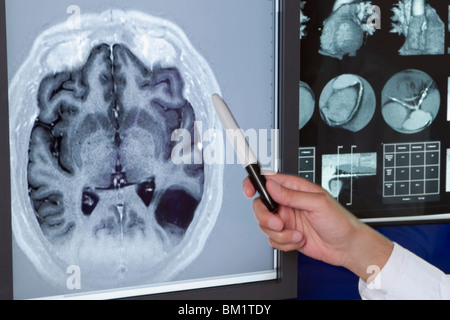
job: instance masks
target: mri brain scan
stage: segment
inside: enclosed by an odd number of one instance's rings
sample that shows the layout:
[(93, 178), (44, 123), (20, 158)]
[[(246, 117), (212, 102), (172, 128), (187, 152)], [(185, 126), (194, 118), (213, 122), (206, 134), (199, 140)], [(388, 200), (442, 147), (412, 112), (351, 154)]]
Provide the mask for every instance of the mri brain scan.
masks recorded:
[(202, 154), (202, 143), (193, 138), (201, 135), (195, 124), (197, 120), (212, 129), (219, 126), (210, 103), (211, 94), (221, 91), (207, 63), (192, 46), (184, 33), (172, 23), (136, 12), (109, 11), (102, 14), (83, 17), (81, 28), (68, 29), (67, 24), (60, 24), (44, 32), (36, 41), (29, 56), (16, 75), (10, 89), (10, 111), (11, 123), (13, 232), (17, 243), (43, 277), (64, 286), (67, 278), (66, 269), (74, 265), (80, 268), (84, 287), (100, 288), (112, 286), (152, 283), (170, 280), (198, 256), (215, 222), (221, 206), (223, 168), (194, 160), (175, 165), (171, 158), (172, 151), (177, 142), (171, 137), (179, 130), (187, 130), (191, 135), (191, 141), (185, 141), (192, 160)]

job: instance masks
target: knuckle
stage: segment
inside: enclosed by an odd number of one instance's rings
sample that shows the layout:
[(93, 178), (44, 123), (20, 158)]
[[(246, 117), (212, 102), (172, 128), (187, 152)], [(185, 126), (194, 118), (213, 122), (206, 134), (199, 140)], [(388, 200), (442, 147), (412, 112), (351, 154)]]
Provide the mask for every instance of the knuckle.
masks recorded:
[(297, 195), (297, 192), (295, 190), (289, 189), (285, 189), (285, 198), (289, 206), (291, 206), (295, 203)]

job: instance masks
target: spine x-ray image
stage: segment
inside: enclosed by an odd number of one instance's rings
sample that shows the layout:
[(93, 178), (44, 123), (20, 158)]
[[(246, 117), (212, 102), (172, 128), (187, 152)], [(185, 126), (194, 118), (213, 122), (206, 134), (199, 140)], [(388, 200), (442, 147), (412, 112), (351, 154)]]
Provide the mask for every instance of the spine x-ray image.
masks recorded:
[(350, 154), (345, 154), (323, 155), (322, 160), (322, 186), (325, 190), (329, 191), (331, 195), (345, 204), (350, 205), (353, 199), (354, 189), (356, 186), (356, 181), (364, 177), (372, 176), (376, 175), (377, 166), (376, 153), (352, 153)]
[[(192, 46), (184, 33), (169, 21), (140, 13), (110, 10), (100, 14), (82, 15), (82, 29), (68, 30), (65, 23), (49, 28), (37, 39), (29, 56), (14, 78), (10, 91), (13, 209), (13, 232), (19, 245), (43, 277), (59, 286), (66, 286), (67, 266), (76, 265), (83, 271), (83, 289), (95, 289), (168, 281), (186, 267), (201, 251), (215, 223), (221, 204), (223, 167), (199, 163), (173, 164), (171, 152), (176, 141), (170, 139), (177, 130), (186, 130), (195, 138), (195, 120), (215, 128), (220, 128), (211, 105), (210, 96), (221, 91), (208, 64)], [(187, 142), (192, 157), (201, 158), (201, 143), (193, 140)]]

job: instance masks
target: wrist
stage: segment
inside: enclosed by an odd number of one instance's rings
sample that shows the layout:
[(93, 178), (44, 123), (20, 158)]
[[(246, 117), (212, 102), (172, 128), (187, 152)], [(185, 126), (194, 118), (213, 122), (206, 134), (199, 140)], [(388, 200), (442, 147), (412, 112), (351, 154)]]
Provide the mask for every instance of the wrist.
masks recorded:
[(394, 246), (392, 242), (382, 235), (366, 225), (362, 222), (353, 238), (353, 242), (351, 246), (346, 260), (343, 266), (354, 273), (360, 278), (366, 282), (369, 278), (374, 276), (374, 270), (376, 274), (381, 271), (388, 261), (392, 253)]

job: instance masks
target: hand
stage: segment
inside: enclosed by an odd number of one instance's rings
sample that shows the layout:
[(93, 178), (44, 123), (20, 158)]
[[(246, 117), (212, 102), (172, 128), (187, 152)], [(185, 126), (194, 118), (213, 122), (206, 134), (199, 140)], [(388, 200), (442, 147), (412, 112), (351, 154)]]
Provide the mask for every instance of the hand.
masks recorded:
[[(382, 269), (392, 253), (393, 244), (377, 232), (361, 222), (353, 215), (343, 207), (322, 188), (299, 177), (276, 174), (267, 176), (268, 180), (266, 187), (274, 200), (280, 204), (280, 208), (276, 214), (269, 212), (260, 199), (255, 199), (253, 205), (253, 211), (263, 233), (269, 237), (270, 244), (275, 248), (284, 251), (296, 250), (310, 257), (333, 265), (346, 267), (364, 280), (371, 276), (366, 272), (369, 266), (375, 265)], [(247, 197), (255, 196), (255, 190), (248, 178), (243, 183), (244, 192)]]

